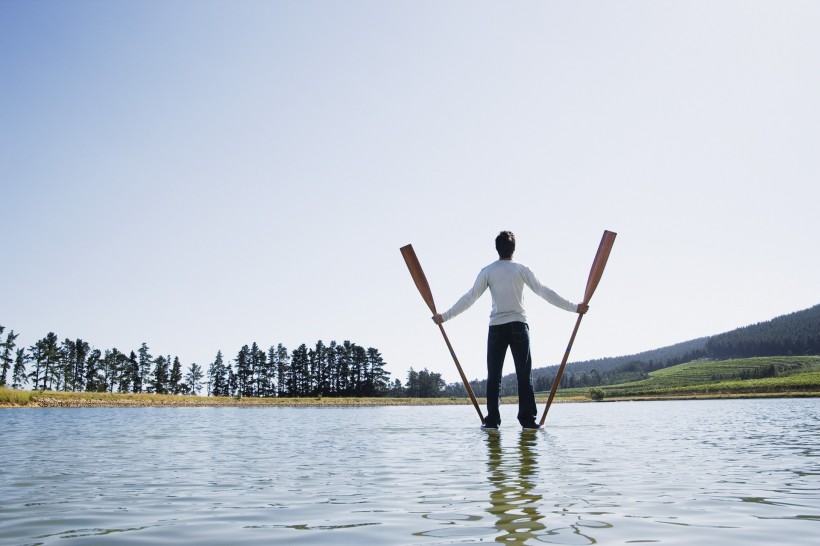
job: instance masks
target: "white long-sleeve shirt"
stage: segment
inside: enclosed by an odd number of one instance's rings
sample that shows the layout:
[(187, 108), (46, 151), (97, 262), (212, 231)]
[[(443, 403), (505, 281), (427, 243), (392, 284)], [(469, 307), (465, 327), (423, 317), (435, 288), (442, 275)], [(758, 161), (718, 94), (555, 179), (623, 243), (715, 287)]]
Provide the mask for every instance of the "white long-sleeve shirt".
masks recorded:
[(490, 326), (517, 321), (526, 322), (526, 314), (523, 304), (523, 288), (526, 284), (531, 290), (551, 304), (568, 311), (575, 312), (578, 305), (563, 298), (540, 282), (529, 268), (522, 264), (509, 260), (499, 259), (481, 270), (472, 288), (465, 294), (448, 310), (441, 315), (444, 322), (458, 315), (470, 307), (489, 287), (492, 297), (492, 308), (490, 319)]

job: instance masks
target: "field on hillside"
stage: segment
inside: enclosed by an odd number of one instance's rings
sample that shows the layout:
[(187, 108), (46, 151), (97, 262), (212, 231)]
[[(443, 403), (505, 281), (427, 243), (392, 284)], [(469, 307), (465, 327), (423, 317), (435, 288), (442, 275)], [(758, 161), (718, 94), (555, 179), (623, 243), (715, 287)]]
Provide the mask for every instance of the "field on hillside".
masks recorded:
[[(646, 396), (701, 394), (725, 394), (799, 392), (820, 392), (820, 356), (800, 357), (766, 357), (717, 361), (695, 361), (651, 372), (648, 379), (632, 382), (598, 387), (606, 398)], [(576, 396), (585, 392), (590, 393), (588, 389), (565, 389), (557, 391), (563, 396)]]

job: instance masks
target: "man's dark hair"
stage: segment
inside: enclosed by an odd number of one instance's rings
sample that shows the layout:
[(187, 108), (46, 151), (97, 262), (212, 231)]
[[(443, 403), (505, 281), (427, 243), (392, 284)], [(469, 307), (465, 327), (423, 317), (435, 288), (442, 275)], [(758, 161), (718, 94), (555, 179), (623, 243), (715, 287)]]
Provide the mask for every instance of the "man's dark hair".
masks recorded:
[(503, 259), (511, 258), (515, 250), (515, 237), (513, 233), (509, 231), (501, 231), (495, 240), (495, 246), (500, 258)]

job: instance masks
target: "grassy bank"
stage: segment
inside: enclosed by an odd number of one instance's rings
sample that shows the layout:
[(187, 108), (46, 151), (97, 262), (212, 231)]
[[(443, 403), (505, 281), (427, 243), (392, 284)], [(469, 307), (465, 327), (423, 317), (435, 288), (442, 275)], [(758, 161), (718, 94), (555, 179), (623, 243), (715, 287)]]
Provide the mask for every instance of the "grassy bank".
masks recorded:
[[(722, 361), (695, 361), (651, 372), (648, 378), (640, 381), (595, 387), (604, 400), (616, 400), (707, 399), (711, 398), (820, 396), (820, 356), (739, 359)], [(461, 405), (472, 404), (468, 398), (245, 398), (139, 394), (120, 394), (89, 392), (22, 391), (0, 387), (0, 407), (217, 407), (222, 406), (245, 407), (339, 407), (417, 405)], [(573, 389), (559, 389), (555, 402), (582, 402), (591, 400), (590, 387)], [(546, 403), (547, 393), (537, 393), (538, 404)], [(502, 403), (517, 403), (517, 397), (503, 398)], [(758, 377), (771, 373), (773, 377)], [(479, 398), (482, 407), (486, 402)]]
[(147, 394), (130, 394), (82, 392), (26, 391), (0, 388), (0, 407), (234, 407), (344, 407), (367, 406), (424, 405), (451, 405), (470, 404), (470, 399), (436, 398), (324, 398), (320, 397), (308, 398), (249, 398), (190, 396)]

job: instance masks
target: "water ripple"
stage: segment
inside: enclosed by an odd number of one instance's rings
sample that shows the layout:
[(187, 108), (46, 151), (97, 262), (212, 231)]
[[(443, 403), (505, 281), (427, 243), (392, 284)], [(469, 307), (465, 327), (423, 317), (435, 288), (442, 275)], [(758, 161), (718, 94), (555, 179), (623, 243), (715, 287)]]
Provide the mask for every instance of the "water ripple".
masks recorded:
[[(820, 400), (787, 400), (579, 404), (561, 404), (552, 411), (546, 432), (521, 431), (512, 425), (494, 433), (478, 430), (471, 407), (311, 408), (157, 408), (0, 410), (4, 433), (0, 438), (4, 462), (0, 475), (0, 544), (142, 544), (146, 543), (205, 544), (457, 544), (487, 541), (514, 544), (569, 544), (707, 543), (774, 544), (788, 532), (790, 545), (814, 544), (820, 525)], [(514, 423), (515, 406), (503, 406), (505, 423)]]

